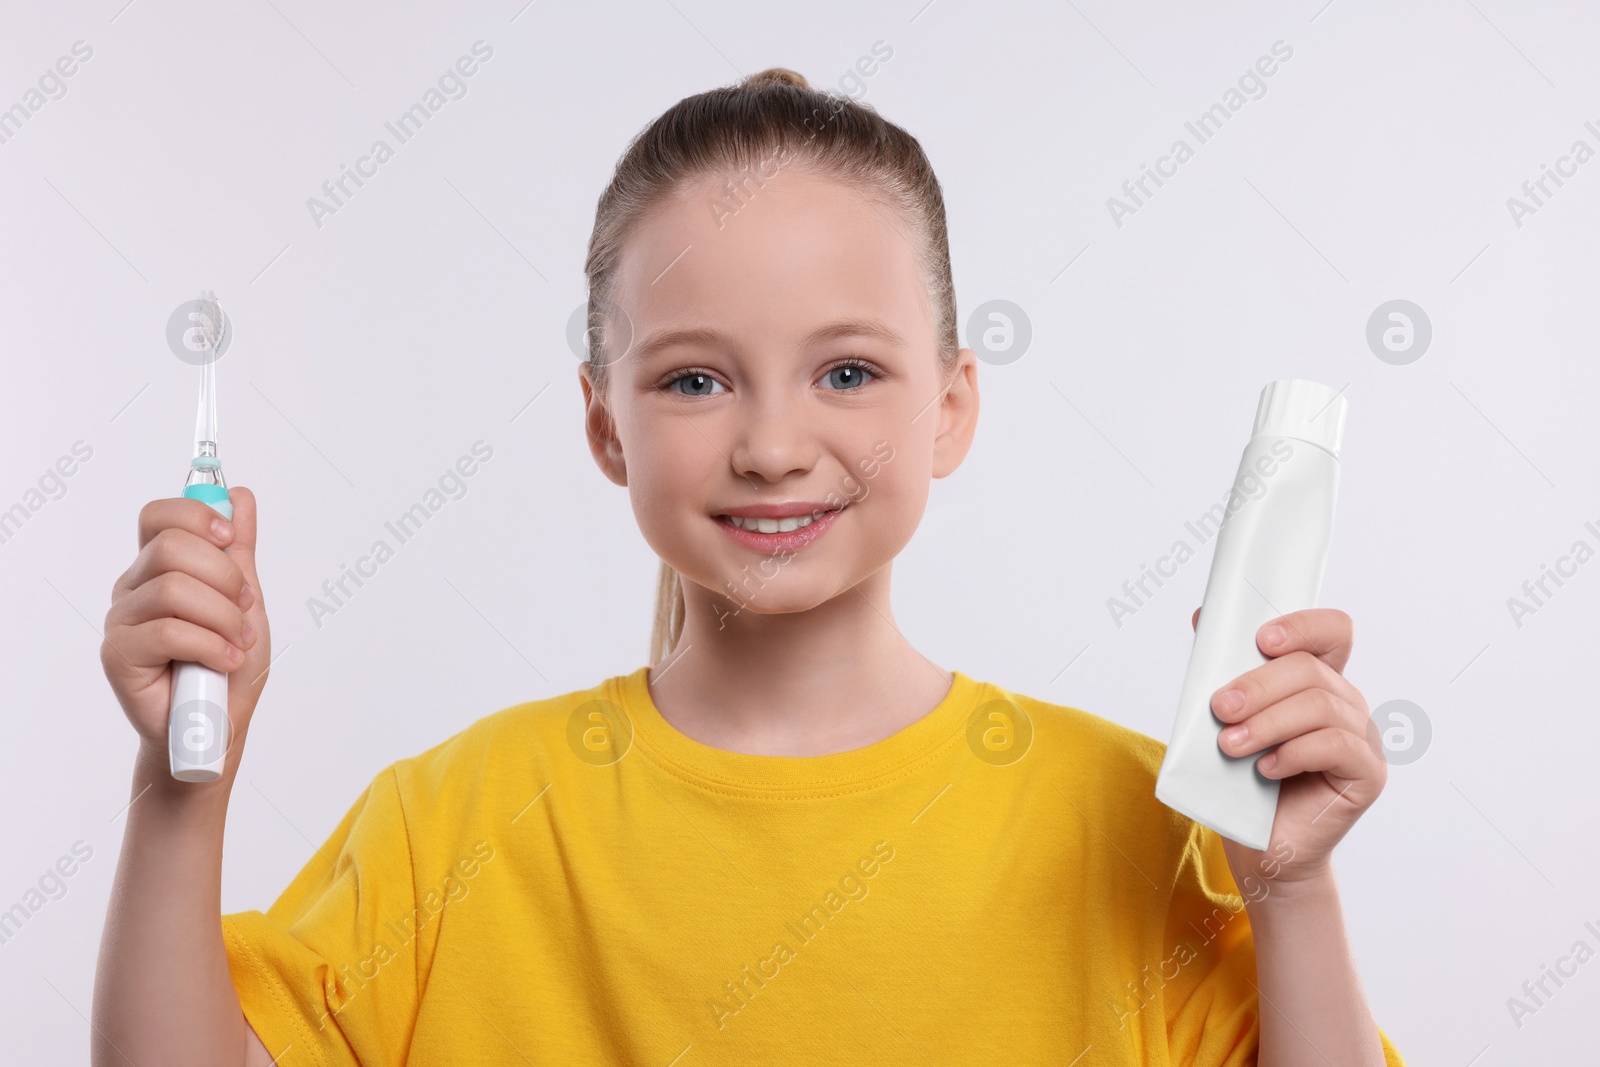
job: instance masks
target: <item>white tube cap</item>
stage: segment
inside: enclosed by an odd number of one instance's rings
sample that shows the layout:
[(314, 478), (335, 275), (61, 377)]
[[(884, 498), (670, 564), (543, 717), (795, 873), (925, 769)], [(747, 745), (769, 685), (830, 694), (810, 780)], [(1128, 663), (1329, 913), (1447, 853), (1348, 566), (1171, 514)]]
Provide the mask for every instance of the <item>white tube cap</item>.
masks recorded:
[(1251, 436), (1263, 434), (1288, 437), (1312, 443), (1338, 457), (1347, 409), (1347, 402), (1340, 391), (1312, 380), (1284, 379), (1271, 382), (1262, 389)]

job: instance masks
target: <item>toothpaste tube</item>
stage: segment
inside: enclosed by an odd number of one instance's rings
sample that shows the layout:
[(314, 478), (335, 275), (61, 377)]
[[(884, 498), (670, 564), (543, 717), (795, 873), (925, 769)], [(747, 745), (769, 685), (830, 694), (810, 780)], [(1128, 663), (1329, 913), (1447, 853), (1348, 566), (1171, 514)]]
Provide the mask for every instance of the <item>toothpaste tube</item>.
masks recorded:
[(1162, 803), (1225, 837), (1260, 851), (1269, 845), (1281, 781), (1260, 775), (1254, 764), (1264, 751), (1240, 757), (1224, 753), (1217, 740), (1224, 723), (1211, 711), (1210, 699), (1224, 684), (1268, 661), (1255, 642), (1258, 629), (1271, 619), (1317, 605), (1331, 537), (1339, 474), (1338, 455), (1348, 403), (1336, 390), (1315, 381), (1288, 379), (1268, 383), (1261, 393), (1254, 425), (1221, 523), (1171, 737), (1156, 780), (1155, 795)]

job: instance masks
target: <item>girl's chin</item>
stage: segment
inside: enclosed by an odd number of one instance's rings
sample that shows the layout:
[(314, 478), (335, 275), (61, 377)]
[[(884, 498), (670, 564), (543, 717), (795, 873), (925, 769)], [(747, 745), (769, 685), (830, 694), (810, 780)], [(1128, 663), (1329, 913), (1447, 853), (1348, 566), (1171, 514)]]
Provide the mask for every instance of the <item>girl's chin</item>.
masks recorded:
[(749, 615), (773, 616), (806, 612), (821, 606), (850, 589), (850, 583), (820, 580), (814, 575), (791, 572), (792, 563), (781, 568), (772, 563), (763, 568), (759, 563), (746, 566), (742, 571), (725, 571), (720, 584), (714, 579), (703, 581), (684, 577), (688, 612), (706, 613), (725, 627), (736, 616)]

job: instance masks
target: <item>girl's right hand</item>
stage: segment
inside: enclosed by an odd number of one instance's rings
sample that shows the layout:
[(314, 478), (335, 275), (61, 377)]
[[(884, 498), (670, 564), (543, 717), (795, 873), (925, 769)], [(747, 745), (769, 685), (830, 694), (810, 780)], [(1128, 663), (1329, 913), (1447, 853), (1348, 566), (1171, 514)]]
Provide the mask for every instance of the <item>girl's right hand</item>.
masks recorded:
[[(270, 658), (270, 632), (255, 565), (256, 501), (251, 490), (236, 486), (229, 491), (234, 513), (231, 525), (204, 502), (182, 497), (154, 499), (142, 508), (138, 521), (139, 554), (114, 585), (105, 624), (101, 660), (108, 682), (141, 740), (141, 757), (166, 766), (174, 661), (196, 662), (228, 674), (229, 743), (223, 773), (229, 779), (236, 770), (246, 729), (266, 680)], [(229, 527), (220, 535), (212, 529), (213, 519)]]

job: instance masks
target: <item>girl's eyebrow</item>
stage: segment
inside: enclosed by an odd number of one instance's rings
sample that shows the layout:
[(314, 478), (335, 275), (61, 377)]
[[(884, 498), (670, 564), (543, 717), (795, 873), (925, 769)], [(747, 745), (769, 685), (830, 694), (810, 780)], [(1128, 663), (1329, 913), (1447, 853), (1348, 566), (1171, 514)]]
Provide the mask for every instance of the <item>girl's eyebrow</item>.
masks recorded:
[[(640, 363), (676, 345), (695, 345), (728, 349), (735, 347), (732, 339), (722, 332), (710, 327), (696, 327), (661, 331), (634, 346), (631, 352)], [(811, 331), (802, 341), (802, 347), (810, 347), (845, 337), (871, 337), (892, 346), (903, 347), (907, 344), (900, 335), (879, 321), (870, 319), (847, 319), (826, 324)]]

